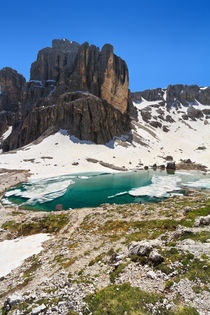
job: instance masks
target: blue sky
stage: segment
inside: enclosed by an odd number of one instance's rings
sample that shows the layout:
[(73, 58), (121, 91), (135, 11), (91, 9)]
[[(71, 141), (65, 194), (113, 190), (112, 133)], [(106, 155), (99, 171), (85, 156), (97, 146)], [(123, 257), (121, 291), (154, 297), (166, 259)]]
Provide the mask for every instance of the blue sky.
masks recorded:
[(210, 0), (204, 0), (156, 0), (120, 1), (116, 0), (98, 1), (44, 0), (28, 1), (22, 0), (16, 1), (8, 0), (1, 3), (1, 11), (0, 24), (1, 34), (0, 57), (0, 68), (9, 66), (15, 69), (29, 79), (30, 64), (35, 60), (38, 50), (51, 45), (51, 40), (55, 38), (65, 38), (82, 43), (86, 41), (100, 47), (107, 43), (111, 43), (114, 47), (115, 53), (121, 56), (128, 63), (130, 78), (130, 89), (134, 91), (166, 86), (170, 84), (197, 84), (203, 86), (210, 86)]

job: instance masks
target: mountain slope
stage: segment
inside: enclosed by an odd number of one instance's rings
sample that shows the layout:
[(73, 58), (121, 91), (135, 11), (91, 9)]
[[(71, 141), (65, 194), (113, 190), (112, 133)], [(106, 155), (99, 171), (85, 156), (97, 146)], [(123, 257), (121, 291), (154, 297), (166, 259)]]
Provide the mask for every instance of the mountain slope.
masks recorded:
[[(175, 162), (178, 163), (182, 160), (192, 159), (190, 161), (206, 165), (210, 170), (210, 130), (209, 117), (205, 113), (209, 110), (210, 106), (201, 104), (195, 101), (194, 105), (186, 106), (180, 105), (178, 108), (172, 107), (168, 109), (167, 103), (160, 100), (151, 101), (144, 98), (133, 101), (138, 117), (136, 120), (132, 119), (130, 132), (119, 137), (115, 137), (105, 145), (101, 145), (88, 141), (82, 141), (75, 137), (74, 133), (68, 134), (68, 131), (60, 130), (56, 133), (45, 138), (42, 137), (37, 141), (21, 149), (9, 153), (5, 153), (0, 156), (0, 167), (7, 168), (14, 168), (14, 159), (16, 168), (25, 169), (29, 169), (34, 173), (33, 177), (46, 177), (78, 172), (97, 171), (114, 171), (121, 167), (121, 170), (138, 169), (146, 165), (151, 166), (155, 163), (159, 165), (165, 165), (167, 156), (172, 156)], [(202, 112), (204, 116), (197, 118), (188, 116), (188, 120), (182, 118), (183, 115), (187, 115), (189, 108), (193, 108), (198, 112)], [(157, 114), (161, 109), (163, 118), (169, 116), (171, 121), (162, 120)], [(151, 119), (145, 122), (145, 111), (151, 113)], [(158, 123), (163, 123), (160, 128)], [(157, 122), (156, 128), (153, 122)]]

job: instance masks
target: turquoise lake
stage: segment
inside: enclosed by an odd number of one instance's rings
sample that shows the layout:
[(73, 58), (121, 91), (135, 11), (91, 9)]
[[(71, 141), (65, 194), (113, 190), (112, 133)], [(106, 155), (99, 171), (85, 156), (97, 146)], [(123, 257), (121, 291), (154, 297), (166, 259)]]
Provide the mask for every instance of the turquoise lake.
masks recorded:
[(190, 171), (178, 171), (173, 174), (169, 174), (165, 171), (157, 171), (150, 170), (146, 171), (129, 172), (117, 173), (93, 173), (73, 174), (30, 181), (7, 191), (1, 201), (5, 205), (17, 204), (28, 209), (52, 211), (56, 209), (56, 205), (61, 204), (63, 209), (89, 207), (95, 207), (105, 203), (115, 203), (119, 204), (134, 203), (141, 203), (156, 202), (177, 194), (184, 194), (185, 188), (206, 189), (210, 189), (210, 175), (206, 175), (202, 172)]

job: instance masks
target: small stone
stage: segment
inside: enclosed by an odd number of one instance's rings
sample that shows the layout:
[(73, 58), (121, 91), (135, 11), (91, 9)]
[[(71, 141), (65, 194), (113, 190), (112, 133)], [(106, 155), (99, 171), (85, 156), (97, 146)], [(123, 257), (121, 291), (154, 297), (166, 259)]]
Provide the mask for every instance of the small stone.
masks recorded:
[(147, 273), (147, 277), (154, 280), (154, 279), (158, 278), (157, 277), (154, 271), (148, 271)]
[(172, 308), (172, 305), (171, 304), (167, 304), (166, 307), (167, 311), (168, 310)]
[(32, 309), (32, 315), (36, 315), (40, 313), (41, 312), (46, 309), (46, 306), (43, 304), (37, 307)]

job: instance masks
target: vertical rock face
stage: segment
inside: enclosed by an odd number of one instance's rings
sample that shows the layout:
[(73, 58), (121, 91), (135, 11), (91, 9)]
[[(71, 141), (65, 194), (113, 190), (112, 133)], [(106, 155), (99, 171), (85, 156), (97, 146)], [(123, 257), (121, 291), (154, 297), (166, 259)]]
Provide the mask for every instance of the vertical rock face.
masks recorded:
[(52, 48), (45, 48), (38, 53), (37, 61), (32, 64), (31, 71), (31, 80), (55, 80), (57, 83), (57, 93), (79, 90), (80, 91), (88, 91), (101, 98), (122, 112), (125, 113), (128, 107), (128, 86), (129, 82), (127, 64), (113, 53), (113, 47), (108, 44), (104, 45), (101, 51), (96, 46), (85, 43), (81, 46), (75, 42), (70, 42), (67, 40), (53, 40), (52, 44)]
[(71, 42), (67, 40), (52, 40), (52, 48), (48, 47), (43, 49), (38, 53), (37, 60), (31, 65), (31, 69), (30, 78), (32, 80), (41, 80), (39, 81), (53, 80), (57, 81), (61, 73), (64, 69), (68, 69), (72, 71), (76, 56), (80, 45), (75, 42)]
[(0, 72), (0, 111), (2, 110), (13, 111), (17, 111), (19, 107), (22, 100), (22, 90), (25, 84), (25, 78), (16, 71), (8, 67), (1, 69)]
[(25, 86), (25, 81), (24, 77), (14, 70), (8, 67), (1, 69), (0, 72), (0, 137), (8, 128), (8, 126), (12, 125), (15, 121), (15, 120), (19, 118), (19, 111), (21, 110), (22, 102), (22, 92)]
[(7, 151), (18, 148), (35, 140), (44, 133), (50, 130), (55, 131), (59, 129), (64, 129), (68, 130), (70, 134), (75, 136), (82, 140), (88, 140), (99, 144), (103, 144), (111, 140), (115, 136), (119, 136), (124, 133), (129, 131), (129, 119), (128, 115), (124, 115), (114, 108), (111, 105), (97, 97), (89, 93), (81, 92), (68, 92), (70, 93), (65, 93), (58, 98), (57, 105), (45, 106), (41, 108), (37, 108), (27, 114), (24, 120), (20, 122), (12, 134), (3, 144), (3, 150)]
[(101, 86), (101, 98), (107, 100), (107, 102), (111, 104), (116, 108), (118, 108), (121, 112), (125, 112), (127, 110), (128, 102), (128, 85), (129, 83), (127, 66), (126, 66), (125, 62), (120, 59), (120, 58), (113, 54), (113, 47), (109, 45), (105, 45), (102, 49), (101, 55), (102, 63), (103, 68), (105, 60), (105, 65), (104, 70), (102, 67), (102, 72), (103, 78)]

